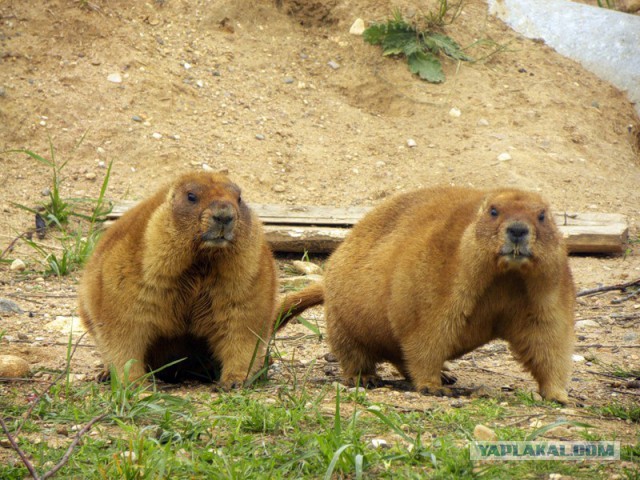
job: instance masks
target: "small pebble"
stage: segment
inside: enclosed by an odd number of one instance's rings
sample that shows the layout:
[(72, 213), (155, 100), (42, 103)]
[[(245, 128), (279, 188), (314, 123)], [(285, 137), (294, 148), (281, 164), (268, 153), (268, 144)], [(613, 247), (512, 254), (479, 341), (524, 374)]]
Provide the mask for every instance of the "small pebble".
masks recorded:
[(503, 162), (512, 160), (512, 156), (507, 152), (503, 152), (497, 156), (497, 160)]
[(106, 163), (103, 161), (99, 161), (98, 163), (98, 167), (101, 168), (106, 168)]
[(133, 115), (131, 118), (133, 121), (138, 122), (143, 122), (143, 118), (137, 115)]
[(105, 153), (105, 149), (102, 147), (97, 147), (96, 151), (99, 155), (103, 155)]
[(575, 354), (572, 355), (572, 360), (575, 362), (581, 362), (585, 361), (585, 357), (581, 355)]
[(207, 172), (215, 172), (215, 169), (208, 165), (209, 164), (203, 163), (202, 165), (202, 169)]
[(95, 173), (91, 172), (90, 172), (85, 175), (85, 177), (86, 179), (92, 181), (96, 180), (97, 176)]
[(480, 441), (497, 441), (498, 439), (497, 434), (491, 429), (481, 424), (475, 426), (473, 433), (474, 437), (475, 438)]
[(109, 82), (116, 83), (120, 83), (122, 82), (122, 78), (120, 74), (118, 73), (112, 73), (108, 75), (107, 79)]
[(6, 95), (6, 91), (4, 87), (0, 87), (0, 97), (5, 97)]
[(458, 108), (454, 107), (449, 111), (449, 115), (452, 117), (457, 118), (461, 116), (461, 112)]
[[(4, 298), (0, 298), (0, 313), (23, 313), (22, 309), (14, 302), (8, 299)], [(20, 333), (17, 335), (20, 336)]]
[(196, 84), (199, 88), (203, 88), (204, 86), (204, 82), (202, 80), (198, 80), (197, 79)]
[(341, 67), (340, 66), (338, 63), (332, 60), (327, 63), (327, 64), (329, 67), (335, 70), (336, 70)]
[(26, 269), (26, 265), (25, 262), (20, 259), (16, 259), (11, 263), (10, 268), (10, 270), (13, 271), (22, 272)]
[(262, 134), (256, 134), (255, 137), (258, 140), (265, 140), (265, 136)]
[(600, 327), (600, 324), (592, 320), (580, 320), (575, 323), (575, 328), (579, 330), (594, 328), (596, 328)]
[(191, 69), (192, 67), (192, 65), (187, 62), (184, 62), (183, 65), (183, 67), (187, 70)]
[(323, 357), (325, 361), (330, 363), (334, 363), (338, 362), (337, 356), (333, 353), (331, 352), (327, 352)]
[(482, 118), (478, 120), (477, 125), (480, 126), (489, 126), (489, 121), (487, 119), (483, 118)]
[(30, 372), (30, 366), (27, 361), (14, 355), (0, 355), (0, 377), (11, 378), (18, 378), (27, 376)]
[(410, 138), (410, 139), (407, 140), (407, 145), (409, 148), (413, 148), (417, 147), (417, 144), (415, 140)]
[(155, 139), (160, 139), (162, 138), (162, 134), (157, 132), (153, 132), (151, 136)]
[(386, 440), (382, 439), (372, 439), (371, 442), (371, 446), (372, 444), (373, 448), (379, 449), (386, 449), (391, 448), (391, 446)]
[(354, 22), (350, 28), (349, 33), (353, 35), (362, 35), (365, 29), (365, 24), (362, 18), (357, 18)]
[(283, 80), (285, 84), (290, 84), (294, 83), (294, 79), (291, 77), (285, 77), (284, 80)]
[(48, 188), (46, 188), (41, 191), (41, 195), (46, 197), (50, 195), (51, 194), (51, 190)]
[(285, 186), (280, 184), (277, 184), (272, 187), (272, 190), (277, 193), (282, 193), (286, 191), (286, 187)]

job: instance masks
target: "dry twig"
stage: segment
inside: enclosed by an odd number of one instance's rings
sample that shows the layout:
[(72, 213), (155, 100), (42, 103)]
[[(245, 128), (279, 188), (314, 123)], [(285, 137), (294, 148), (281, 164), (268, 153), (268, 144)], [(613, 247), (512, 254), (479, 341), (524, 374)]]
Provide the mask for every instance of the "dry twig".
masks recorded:
[(640, 287), (640, 278), (632, 281), (620, 284), (599, 287), (591, 289), (582, 290), (577, 293), (576, 297), (587, 296), (612, 291), (626, 291), (627, 288), (631, 287), (636, 286)]

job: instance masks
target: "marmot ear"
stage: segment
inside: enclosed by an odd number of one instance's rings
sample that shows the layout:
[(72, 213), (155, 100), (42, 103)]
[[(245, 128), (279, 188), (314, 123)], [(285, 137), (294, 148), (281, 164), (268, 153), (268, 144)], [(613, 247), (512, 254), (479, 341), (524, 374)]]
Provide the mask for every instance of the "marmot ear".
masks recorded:
[(485, 196), (480, 204), (480, 208), (478, 209), (478, 213), (479, 215), (486, 211), (489, 207), (490, 203), (490, 195), (485, 195)]

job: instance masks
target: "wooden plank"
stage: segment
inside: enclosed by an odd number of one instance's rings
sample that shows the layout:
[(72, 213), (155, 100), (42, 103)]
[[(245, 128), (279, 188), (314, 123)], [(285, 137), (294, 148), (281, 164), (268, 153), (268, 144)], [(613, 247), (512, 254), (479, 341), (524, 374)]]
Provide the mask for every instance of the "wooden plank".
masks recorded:
[[(251, 208), (256, 212), (265, 225), (267, 239), (275, 252), (293, 252), (330, 253), (343, 241), (351, 227), (369, 211), (369, 207), (352, 207), (340, 208), (325, 206), (294, 206), (263, 204), (252, 204)], [(566, 241), (570, 253), (590, 253), (613, 254), (624, 252), (628, 238), (628, 227), (624, 215), (592, 212), (564, 213), (555, 214), (555, 220)], [(136, 203), (127, 201), (115, 205), (105, 225), (109, 225)]]

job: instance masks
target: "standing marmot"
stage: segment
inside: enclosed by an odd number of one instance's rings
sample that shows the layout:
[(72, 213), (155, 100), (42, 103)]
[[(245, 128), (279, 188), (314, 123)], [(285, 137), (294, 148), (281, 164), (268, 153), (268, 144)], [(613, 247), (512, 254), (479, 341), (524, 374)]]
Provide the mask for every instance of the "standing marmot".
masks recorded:
[(445, 187), (417, 191), (397, 196), (385, 202), (362, 219), (328, 261), (323, 285), (315, 285), (284, 299), (281, 309), (294, 315), (324, 300), (329, 344), (342, 366), (345, 377), (352, 381), (360, 377), (363, 384), (377, 384), (376, 363), (389, 360), (421, 391), (444, 395), (451, 392), (441, 384), (441, 370), (445, 361), (456, 358), (496, 338), (507, 339), (515, 356), (534, 377), (544, 398), (564, 403), (568, 401), (566, 389), (572, 366), (575, 291), (564, 244), (546, 203), (537, 194), (511, 189), (485, 191), (463, 188)]
[(270, 337), (274, 322), (276, 291), (275, 263), (265, 239), (261, 223), (241, 199), (240, 189), (223, 174), (191, 173), (181, 176), (126, 213), (104, 234), (87, 265), (79, 289), (79, 311), (83, 322), (95, 339), (103, 358), (107, 374), (111, 364), (121, 376), (127, 361), (134, 359), (129, 372), (129, 381), (138, 378), (149, 368), (155, 369), (173, 360), (187, 356), (196, 368), (199, 362), (221, 365), (220, 385), (224, 388), (240, 387), (250, 374), (262, 366), (266, 342)]

